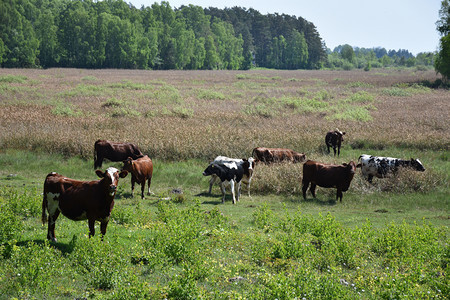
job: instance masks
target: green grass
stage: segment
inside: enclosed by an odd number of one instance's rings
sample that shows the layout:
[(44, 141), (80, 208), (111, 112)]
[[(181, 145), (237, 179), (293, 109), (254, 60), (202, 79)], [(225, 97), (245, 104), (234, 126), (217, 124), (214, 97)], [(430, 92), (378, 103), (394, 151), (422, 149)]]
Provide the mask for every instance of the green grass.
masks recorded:
[[(2, 210), (0, 217), (0, 286), (3, 296), (9, 298), (55, 298), (70, 299), (83, 297), (116, 299), (143, 298), (159, 299), (214, 298), (290, 299), (294, 297), (356, 299), (374, 299), (396, 297), (425, 298), (431, 296), (444, 299), (449, 292), (446, 277), (448, 269), (448, 228), (449, 198), (447, 175), (436, 170), (433, 176), (444, 177), (432, 190), (421, 193), (405, 190), (401, 192), (383, 192), (375, 188), (361, 191), (365, 186), (358, 172), (342, 203), (335, 202), (335, 191), (318, 187), (316, 200), (308, 194), (307, 201), (302, 200), (299, 189), (293, 193), (273, 193), (259, 190), (260, 181), (266, 179), (255, 173), (251, 199), (244, 192), (237, 205), (232, 205), (228, 191), (225, 204), (221, 204), (219, 188), (214, 185), (212, 195), (207, 194), (208, 178), (200, 174), (209, 162), (200, 160), (173, 162), (154, 160), (153, 195), (141, 200), (137, 194), (133, 199), (130, 193), (130, 178), (121, 179), (115, 205), (104, 241), (97, 236), (89, 240), (87, 221), (73, 222), (62, 216), (56, 222), (57, 243), (51, 244), (45, 241), (46, 228), (40, 225), (42, 183), (47, 173), (55, 171), (71, 178), (92, 180), (96, 178), (91, 161), (42, 153), (9, 150), (0, 153), (0, 206)], [(347, 148), (339, 161), (347, 161), (361, 152)], [(433, 153), (429, 153), (424, 161), (429, 171), (441, 164), (432, 161)], [(173, 188), (183, 191), (182, 202), (172, 194)], [(259, 165), (255, 172), (271, 173), (270, 167)], [(120, 163), (106, 162), (103, 168), (110, 166), (120, 167)], [(298, 165), (285, 165), (289, 169), (302, 168)], [(374, 181), (374, 187), (382, 184), (380, 179)], [(443, 172), (450, 167), (446, 161)]]

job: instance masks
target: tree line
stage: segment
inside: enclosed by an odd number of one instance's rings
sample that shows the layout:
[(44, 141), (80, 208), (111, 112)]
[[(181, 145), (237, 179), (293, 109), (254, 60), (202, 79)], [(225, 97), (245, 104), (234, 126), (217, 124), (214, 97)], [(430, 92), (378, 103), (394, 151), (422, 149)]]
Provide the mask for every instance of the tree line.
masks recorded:
[(261, 67), (288, 69), (297, 69), (301, 68), (314, 69), (321, 68), (327, 59), (326, 49), (314, 25), (300, 17), (275, 14), (262, 15), (257, 10), (234, 7), (229, 9), (203, 8), (191, 5), (173, 9), (168, 2), (155, 3), (150, 6), (143, 6), (139, 9), (121, 0), (3, 0), (0, 4), (0, 66), (24, 68), (33, 67), (120, 68), (153, 69), (248, 69), (254, 65)]
[(409, 51), (404, 49), (394, 50), (387, 50), (381, 47), (371, 48), (365, 48), (353, 47), (347, 44), (336, 46), (332, 52), (329, 48), (328, 51), (328, 60), (325, 64), (326, 67), (332, 69), (342, 69), (349, 70), (355, 68), (369, 70), (370, 68), (393, 67), (432, 67), (435, 61), (436, 54), (432, 52), (423, 52), (419, 53), (415, 56)]

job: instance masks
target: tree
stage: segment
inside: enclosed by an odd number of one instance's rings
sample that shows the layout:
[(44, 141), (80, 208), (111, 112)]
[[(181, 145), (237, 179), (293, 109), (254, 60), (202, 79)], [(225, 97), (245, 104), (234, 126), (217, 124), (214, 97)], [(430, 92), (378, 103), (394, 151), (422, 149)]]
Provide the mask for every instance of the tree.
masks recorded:
[(439, 11), (439, 15), (440, 19), (436, 22), (437, 28), (437, 29), (441, 34), (443, 36), (447, 36), (450, 32), (450, 1), (448, 0), (442, 0), (441, 3), (441, 8)]
[(347, 44), (345, 44), (344, 46), (343, 44), (341, 51), (340, 50), (341, 57), (351, 63), (353, 63), (353, 62), (355, 58), (355, 54), (353, 49), (354, 48)]
[(450, 77), (450, 34), (448, 34), (440, 39), (440, 49), (436, 57), (435, 62), (435, 70), (442, 75), (444, 81), (447, 82)]
[(442, 75), (442, 77), (446, 83), (450, 75), (450, 4), (448, 0), (443, 0), (441, 3), (441, 8), (439, 12), (440, 20), (436, 21), (437, 29), (441, 34), (442, 36), (440, 40), (440, 50), (436, 56), (435, 63), (435, 70)]

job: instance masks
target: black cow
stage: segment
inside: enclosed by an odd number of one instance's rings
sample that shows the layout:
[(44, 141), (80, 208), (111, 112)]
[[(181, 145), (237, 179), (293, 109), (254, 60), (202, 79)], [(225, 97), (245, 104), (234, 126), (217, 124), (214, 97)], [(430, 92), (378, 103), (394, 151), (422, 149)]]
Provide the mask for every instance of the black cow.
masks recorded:
[(330, 131), (326, 134), (325, 141), (327, 148), (328, 153), (330, 153), (330, 148), (332, 147), (334, 151), (334, 155), (336, 156), (336, 147), (337, 149), (338, 157), (340, 154), (341, 142), (344, 142), (343, 135), (345, 135), (345, 132), (343, 132), (338, 129), (334, 130), (336, 131)]

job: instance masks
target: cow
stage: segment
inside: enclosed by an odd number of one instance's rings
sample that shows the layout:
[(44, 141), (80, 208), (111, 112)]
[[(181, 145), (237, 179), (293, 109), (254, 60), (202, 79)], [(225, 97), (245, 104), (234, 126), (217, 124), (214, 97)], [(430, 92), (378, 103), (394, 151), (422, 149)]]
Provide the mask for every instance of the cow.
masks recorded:
[[(111, 167), (104, 172), (97, 170), (94, 172), (102, 179), (91, 181), (81, 181), (68, 178), (54, 172), (48, 174), (45, 178), (42, 208), (42, 221), (44, 225), (48, 221), (48, 228), (47, 239), (56, 242), (55, 231), (55, 223), (60, 213), (70, 219), (75, 221), (88, 219), (89, 233), (89, 237), (95, 236), (95, 221), (100, 221), (102, 238), (106, 234), (106, 230), (114, 203), (114, 199), (117, 189), (119, 178), (127, 177), (128, 171), (120, 171), (115, 168)], [(47, 210), (49, 215), (47, 219)]]
[(339, 157), (340, 153), (341, 144), (344, 140), (343, 137), (345, 134), (345, 132), (343, 132), (338, 129), (335, 129), (337, 130), (327, 132), (325, 139), (325, 141), (327, 148), (328, 153), (330, 153), (330, 148), (333, 148), (334, 154), (335, 157), (336, 155), (336, 147), (337, 149), (337, 153)]
[(146, 155), (135, 160), (130, 157), (127, 158), (127, 160), (123, 161), (123, 166), (122, 170), (125, 170), (131, 173), (131, 195), (133, 196), (135, 182), (136, 183), (141, 185), (141, 198), (144, 199), (144, 192), (146, 179), (148, 182), (148, 195), (152, 194), (150, 188), (153, 170), (153, 164), (151, 159)]
[(316, 197), (315, 192), (316, 186), (327, 188), (337, 188), (336, 202), (339, 198), (342, 203), (343, 192), (347, 191), (354, 176), (356, 168), (355, 162), (351, 161), (347, 164), (345, 163), (341, 165), (332, 165), (324, 164), (314, 161), (309, 160), (303, 164), (303, 174), (302, 185), (303, 197), (306, 201), (306, 193), (310, 182), (311, 184), (310, 190), (314, 198)]
[(389, 175), (389, 174), (397, 172), (400, 167), (405, 167), (422, 172), (426, 170), (425, 169), (421, 162), (417, 159), (403, 160), (403, 159), (388, 157), (380, 157), (363, 154), (358, 159), (358, 165), (356, 166), (361, 168), (362, 175), (371, 183), (374, 176), (379, 178), (383, 178)]
[(101, 168), (104, 159), (108, 159), (114, 162), (121, 162), (125, 160), (129, 157), (136, 159), (143, 156), (143, 154), (136, 144), (130, 143), (125, 143), (113, 142), (105, 140), (97, 140), (94, 145), (94, 169)]
[(204, 170), (203, 175), (206, 176), (216, 175), (220, 180), (220, 186), (222, 193), (222, 203), (226, 202), (225, 201), (225, 186), (228, 182), (231, 187), (232, 199), (232, 203), (235, 204), (239, 200), (241, 189), (241, 181), (245, 173), (248, 173), (249, 168), (250, 164), (248, 160), (244, 159), (242, 163), (230, 162), (224, 162), (210, 163), (208, 167)]
[[(249, 165), (248, 172), (244, 172), (244, 175), (242, 179), (242, 183), (246, 184), (247, 192), (248, 192), (248, 196), (251, 197), (250, 192), (250, 186), (255, 166), (255, 160), (252, 156), (248, 158)], [(213, 163), (223, 163), (227, 165), (228, 164), (229, 165), (233, 163), (233, 162), (237, 164), (241, 164), (245, 161), (243, 159), (239, 159), (231, 158), (224, 156), (218, 156), (214, 159)], [(209, 184), (209, 194), (211, 194), (213, 184), (215, 183), (218, 178), (218, 176), (212, 173), (211, 178)]]
[(303, 153), (299, 153), (290, 149), (282, 148), (275, 148), (257, 147), (252, 150), (252, 155), (256, 160), (261, 161), (265, 163), (279, 162), (286, 161), (294, 163), (303, 162), (306, 160), (306, 155)]

